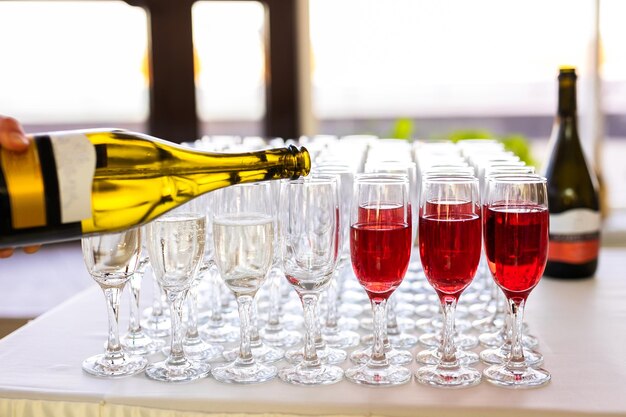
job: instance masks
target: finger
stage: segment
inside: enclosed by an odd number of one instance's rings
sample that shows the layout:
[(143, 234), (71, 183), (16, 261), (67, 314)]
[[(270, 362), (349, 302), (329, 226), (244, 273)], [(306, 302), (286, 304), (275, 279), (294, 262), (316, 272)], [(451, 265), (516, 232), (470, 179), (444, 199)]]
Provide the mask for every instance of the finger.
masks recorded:
[(7, 249), (0, 249), (0, 258), (7, 258), (13, 255), (14, 249), (10, 248), (5, 248)]
[(15, 118), (0, 116), (0, 146), (13, 151), (23, 151), (28, 148), (30, 142), (19, 123)]
[(41, 247), (41, 245), (35, 245), (33, 246), (27, 246), (22, 248), (23, 252), (28, 254), (32, 254), (38, 251)]

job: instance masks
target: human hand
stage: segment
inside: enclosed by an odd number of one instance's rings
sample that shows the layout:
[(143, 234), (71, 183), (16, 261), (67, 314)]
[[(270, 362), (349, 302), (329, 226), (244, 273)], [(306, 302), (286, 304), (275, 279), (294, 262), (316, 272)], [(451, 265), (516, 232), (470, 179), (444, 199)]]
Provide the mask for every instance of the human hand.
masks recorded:
[[(23, 130), (19, 122), (13, 118), (0, 115), (0, 147), (17, 152), (22, 152), (26, 150), (30, 144), (29, 140), (25, 135)], [(14, 252), (14, 248), (5, 248), (0, 250), (0, 258), (9, 258)], [(38, 245), (36, 246), (28, 246), (23, 248), (23, 251), (30, 254), (35, 252), (41, 247)]]

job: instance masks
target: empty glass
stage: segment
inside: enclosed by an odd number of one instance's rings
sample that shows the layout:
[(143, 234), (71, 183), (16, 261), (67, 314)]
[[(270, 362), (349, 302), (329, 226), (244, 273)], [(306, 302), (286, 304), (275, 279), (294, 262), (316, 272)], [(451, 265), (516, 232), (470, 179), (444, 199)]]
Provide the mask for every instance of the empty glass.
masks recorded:
[(137, 228), (122, 232), (82, 238), (82, 248), (85, 264), (90, 274), (103, 290), (107, 303), (108, 320), (109, 324), (108, 337), (105, 353), (90, 357), (83, 361), (82, 369), (88, 373), (100, 377), (121, 377), (133, 375), (143, 371), (147, 364), (147, 360), (143, 357), (130, 354), (123, 351), (119, 338), (119, 313), (120, 295), (126, 283), (134, 272), (137, 265), (141, 244), (140, 230)]
[(329, 284), (333, 276), (339, 258), (341, 239), (339, 235), (340, 210), (338, 197), (337, 178), (319, 175), (284, 183), (281, 192), (281, 213), (284, 268), (287, 279), (299, 295), (304, 309), (305, 327), (304, 349), (302, 360), (295, 366), (281, 370), (279, 376), (286, 382), (302, 385), (332, 384), (342, 380), (343, 370), (337, 366), (324, 363), (318, 355), (316, 341), (319, 325), (317, 315), (317, 306), (319, 295)]

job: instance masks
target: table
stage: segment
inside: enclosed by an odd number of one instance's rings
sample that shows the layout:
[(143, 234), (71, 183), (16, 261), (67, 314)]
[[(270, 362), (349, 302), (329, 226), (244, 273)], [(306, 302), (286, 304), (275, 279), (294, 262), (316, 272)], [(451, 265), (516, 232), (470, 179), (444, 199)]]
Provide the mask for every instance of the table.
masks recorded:
[[(567, 282), (544, 279), (529, 299), (527, 319), (532, 331), (540, 340), (540, 351), (545, 355), (545, 367), (552, 372), (553, 380), (547, 387), (533, 390), (511, 390), (495, 387), (485, 382), (476, 387), (462, 390), (443, 390), (422, 386), (413, 381), (405, 386), (389, 388), (374, 388), (358, 386), (346, 381), (323, 387), (295, 387), (276, 380), (260, 385), (232, 386), (209, 379), (178, 385), (154, 382), (141, 375), (119, 380), (98, 379), (81, 372), (81, 360), (102, 350), (106, 335), (106, 318), (103, 295), (95, 285), (0, 341), (0, 416), (161, 417), (191, 417), (251, 414), (264, 416), (285, 415), (357, 415), (398, 417), (411, 416), (577, 416), (626, 416), (626, 248), (603, 248), (597, 278), (588, 280)], [(86, 274), (79, 263), (72, 273)], [(121, 314), (128, 314), (125, 303)]]

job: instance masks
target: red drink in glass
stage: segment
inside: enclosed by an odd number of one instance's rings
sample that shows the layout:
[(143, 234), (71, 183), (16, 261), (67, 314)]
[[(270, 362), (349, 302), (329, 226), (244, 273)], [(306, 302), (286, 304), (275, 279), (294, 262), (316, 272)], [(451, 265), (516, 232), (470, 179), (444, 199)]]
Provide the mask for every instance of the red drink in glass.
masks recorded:
[(440, 203), (429, 203), (419, 220), (420, 252), (422, 263), (426, 277), (440, 296), (452, 296), (457, 298), (460, 294), (471, 282), (476, 272), (480, 258), (481, 238), (481, 224), (480, 217), (477, 213), (477, 207), (470, 202), (458, 204)]
[(372, 208), (360, 207), (358, 215), (359, 221), (351, 227), (350, 238), (352, 264), (355, 274), (371, 299), (387, 299), (401, 283), (408, 268), (411, 250), (411, 225), (403, 220), (408, 217), (404, 213), (407, 207), (397, 206)]
[(503, 290), (507, 298), (520, 298), (525, 300), (530, 292), (538, 283), (543, 273), (547, 259), (549, 213), (546, 207), (530, 205), (513, 205), (509, 202), (507, 206), (496, 204), (490, 205), (486, 211), (484, 223), (485, 232), (485, 250), (489, 268), (496, 282)]

